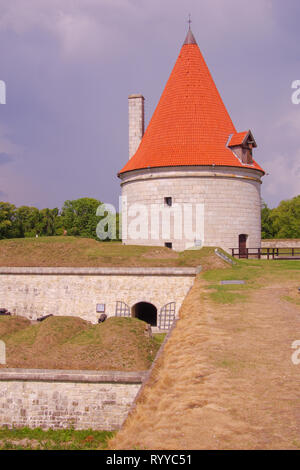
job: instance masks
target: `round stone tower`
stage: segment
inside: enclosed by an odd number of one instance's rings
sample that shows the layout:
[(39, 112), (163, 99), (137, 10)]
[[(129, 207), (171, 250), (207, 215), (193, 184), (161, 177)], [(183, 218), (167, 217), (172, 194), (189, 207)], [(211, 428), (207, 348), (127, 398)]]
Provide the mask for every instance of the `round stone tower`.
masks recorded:
[(144, 134), (144, 96), (130, 94), (129, 101), (130, 159), (119, 173), (122, 189), (122, 238), (124, 244), (167, 246), (176, 250), (182, 250), (193, 247), (208, 246), (221, 247), (228, 251), (232, 248), (259, 248), (261, 244), (261, 178), (265, 173), (253, 158), (253, 149), (257, 146), (251, 131), (237, 132), (225, 107), (190, 28), (186, 39), (151, 120)]

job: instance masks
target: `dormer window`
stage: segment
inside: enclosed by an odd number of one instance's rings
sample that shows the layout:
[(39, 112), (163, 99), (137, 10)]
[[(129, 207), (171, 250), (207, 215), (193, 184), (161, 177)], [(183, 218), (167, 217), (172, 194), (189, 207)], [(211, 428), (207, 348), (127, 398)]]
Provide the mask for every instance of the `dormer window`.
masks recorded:
[(242, 163), (247, 164), (253, 164), (253, 148), (257, 148), (257, 145), (250, 130), (249, 131), (233, 134), (230, 138), (227, 146), (231, 149), (234, 154), (239, 158)]

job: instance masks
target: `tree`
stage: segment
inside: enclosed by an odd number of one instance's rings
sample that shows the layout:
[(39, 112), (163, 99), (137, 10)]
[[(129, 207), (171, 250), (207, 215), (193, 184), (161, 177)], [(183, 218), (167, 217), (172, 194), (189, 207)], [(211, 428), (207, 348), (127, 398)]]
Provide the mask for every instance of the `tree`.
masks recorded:
[(32, 207), (26, 206), (22, 206), (16, 209), (16, 223), (21, 237), (32, 237), (36, 236), (38, 223), (39, 223), (40, 215), (39, 209)]
[(261, 220), (261, 229), (262, 239), (266, 239), (273, 238), (275, 235), (275, 230), (273, 224), (272, 213), (272, 209), (269, 209), (266, 203), (262, 201)]
[(0, 202), (0, 239), (7, 238), (11, 238), (20, 236), (18, 230), (16, 222), (16, 214), (15, 212), (16, 208), (14, 205), (7, 202)]
[(100, 220), (100, 217), (96, 215), (97, 209), (101, 202), (92, 198), (81, 198), (76, 200), (67, 200), (64, 204), (61, 213), (63, 227), (67, 230), (68, 235), (78, 236), (97, 239), (96, 229), (97, 225)]
[(285, 200), (280, 203), (278, 207), (272, 210), (271, 216), (275, 234), (275, 238), (300, 238), (300, 195), (289, 200)]
[(36, 226), (36, 230), (39, 235), (50, 236), (56, 235), (57, 223), (57, 219), (59, 216), (59, 212), (58, 208), (50, 209), (46, 208), (41, 210), (40, 211), (39, 216), (39, 220)]

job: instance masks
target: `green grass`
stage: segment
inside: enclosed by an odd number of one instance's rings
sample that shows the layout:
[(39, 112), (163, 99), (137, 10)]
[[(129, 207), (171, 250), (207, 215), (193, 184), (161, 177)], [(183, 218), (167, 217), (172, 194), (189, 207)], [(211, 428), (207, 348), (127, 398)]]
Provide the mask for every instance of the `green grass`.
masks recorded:
[(61, 430), (43, 430), (40, 428), (31, 429), (27, 427), (10, 429), (4, 427), (0, 429), (0, 450), (73, 450), (106, 449), (108, 439), (112, 438), (115, 433), (106, 431), (84, 430), (65, 429)]
[(294, 298), (290, 296), (282, 296), (282, 300), (285, 300), (289, 302), (293, 303), (297, 305), (300, 305), (300, 295), (299, 298)]
[[(251, 266), (249, 270), (249, 265), (243, 261), (237, 260), (235, 265), (226, 270), (209, 270), (202, 274), (205, 280), (209, 281), (210, 285), (207, 288), (214, 290), (210, 294), (211, 299), (217, 303), (230, 304), (237, 302), (245, 302), (247, 299), (247, 290), (257, 287), (257, 277), (263, 271), (260, 265)], [(245, 284), (233, 284), (221, 285), (220, 282), (226, 280), (241, 280), (245, 281)]]
[(156, 333), (158, 334), (154, 334), (153, 337), (154, 341), (159, 345), (161, 345), (163, 342), (166, 336), (166, 333)]
[[(236, 264), (226, 270), (214, 269), (203, 272), (201, 275), (209, 284), (207, 288), (212, 290), (210, 297), (217, 303), (225, 303), (246, 302), (248, 297), (249, 290), (260, 288), (267, 279), (271, 283), (274, 276), (278, 279), (296, 279), (300, 270), (300, 261), (294, 260), (284, 260), (280, 261), (268, 260), (242, 260), (236, 259)], [(219, 285), (222, 280), (243, 280), (246, 284)], [(292, 301), (298, 303), (297, 298)], [(291, 301), (293, 300), (285, 299)]]
[(92, 324), (78, 317), (52, 316), (40, 323), (32, 324), (28, 321), (21, 321), (20, 317), (0, 316), (0, 338), (6, 342), (6, 367), (58, 369), (115, 370), (131, 371), (136, 370), (147, 370), (151, 365), (160, 346), (160, 339), (145, 336), (145, 329), (146, 323), (136, 318), (114, 317), (109, 317), (104, 323)]
[(246, 295), (234, 292), (228, 292), (220, 290), (217, 291), (210, 294), (211, 299), (218, 303), (229, 304), (231, 304), (237, 302), (244, 302), (248, 299)]
[(154, 246), (123, 245), (119, 242), (102, 242), (88, 238), (55, 236), (57, 237), (47, 237), (0, 240), (0, 266), (20, 266), (77, 267), (125, 266), (166, 267), (196, 266), (207, 263), (212, 254), (215, 258), (214, 249), (205, 247), (198, 250), (189, 250), (179, 253), (164, 247)]
[(209, 281), (215, 281), (219, 282), (223, 280), (237, 280), (252, 281), (262, 272), (264, 260), (257, 261), (247, 260), (236, 260), (236, 264), (226, 270), (215, 269), (207, 271), (203, 274), (204, 278)]
[(217, 365), (219, 367), (231, 368), (235, 368), (236, 366), (236, 361), (229, 359), (231, 360), (227, 359), (223, 359), (223, 360), (218, 362)]
[(249, 367), (254, 368), (256, 367), (256, 364), (252, 362), (246, 362), (242, 360), (233, 358), (224, 358), (221, 360), (216, 362), (216, 366), (219, 367), (229, 370), (234, 373), (240, 373), (241, 370)]
[(300, 449), (300, 441), (294, 440), (292, 443), (294, 446)]
[[(56, 236), (52, 237), (26, 238), (0, 240), (0, 266), (45, 266), (86, 267), (109, 266), (151, 266), (155, 267), (174, 266), (194, 266), (210, 264), (211, 260), (217, 258), (214, 252), (215, 247), (204, 247), (200, 249), (186, 250), (179, 253), (164, 247), (154, 246), (123, 245), (119, 242), (102, 242), (92, 239), (68, 236)], [(234, 257), (235, 264), (232, 268), (238, 270), (244, 261), (253, 266), (264, 263), (280, 264), (284, 268), (284, 264), (292, 261), (256, 260), (239, 260)], [(294, 268), (287, 269), (299, 269), (299, 262), (294, 260)], [(227, 256), (232, 259), (230, 255), (219, 249)], [(218, 258), (219, 262), (224, 262)]]
[(13, 337), (14, 344), (20, 344), (33, 345), (37, 337), (38, 329), (31, 326), (28, 326), (28, 327), (16, 332), (12, 333), (9, 335), (0, 336), (2, 340), (8, 340), (8, 339)]

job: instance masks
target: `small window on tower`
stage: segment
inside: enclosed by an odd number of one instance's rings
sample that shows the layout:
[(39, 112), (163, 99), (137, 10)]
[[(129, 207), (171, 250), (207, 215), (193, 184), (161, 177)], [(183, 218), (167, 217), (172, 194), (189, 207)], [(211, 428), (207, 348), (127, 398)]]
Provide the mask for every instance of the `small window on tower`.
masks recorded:
[(172, 197), (166, 197), (164, 198), (165, 204), (166, 205), (170, 207), (172, 206)]

